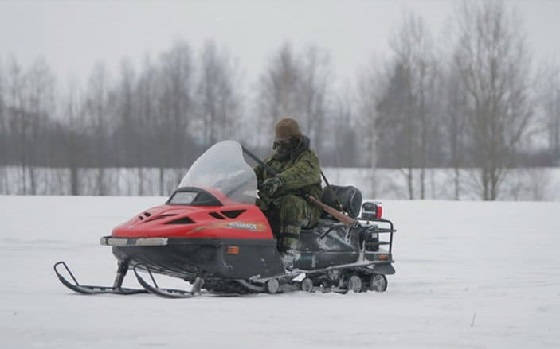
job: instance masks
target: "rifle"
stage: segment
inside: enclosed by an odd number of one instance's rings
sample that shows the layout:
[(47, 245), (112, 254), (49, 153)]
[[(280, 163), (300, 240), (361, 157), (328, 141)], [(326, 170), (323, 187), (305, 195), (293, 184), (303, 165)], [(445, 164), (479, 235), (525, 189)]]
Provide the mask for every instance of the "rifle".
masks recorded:
[(339, 221), (345, 224), (350, 226), (355, 225), (357, 221), (332, 207), (325, 204), (311, 195), (308, 195), (307, 198), (316, 205), (323, 209), (326, 212), (332, 216)]
[(242, 145), (241, 147), (243, 152), (252, 159), (264, 168), (273, 175), (275, 176), (279, 173), (277, 171), (268, 165), (264, 162), (257, 156), (251, 152)]
[[(310, 195), (306, 195), (307, 199), (341, 222), (345, 224), (350, 226), (354, 225), (357, 221), (332, 207), (325, 204), (318, 199)], [(278, 173), (277, 171), (265, 163), (258, 157), (243, 146), (241, 146), (243, 152), (264, 168), (273, 175), (277, 175)]]

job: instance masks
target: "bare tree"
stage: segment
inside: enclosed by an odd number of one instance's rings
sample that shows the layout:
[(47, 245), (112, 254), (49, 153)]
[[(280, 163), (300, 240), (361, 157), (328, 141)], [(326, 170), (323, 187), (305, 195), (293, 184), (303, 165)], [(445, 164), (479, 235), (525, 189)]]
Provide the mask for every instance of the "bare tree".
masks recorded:
[[(134, 154), (134, 159), (137, 159), (137, 153), (134, 146), (136, 141), (135, 133), (137, 128), (134, 111), (134, 98), (136, 74), (134, 68), (129, 60), (126, 59), (121, 62), (119, 83), (116, 97), (118, 101), (117, 106), (117, 110), (120, 122), (119, 128), (121, 135), (119, 135), (122, 140), (123, 144), (121, 151), (130, 155)], [(124, 161), (123, 165), (129, 165), (132, 159), (121, 153), (120, 161)]]
[(356, 95), (358, 115), (357, 120), (360, 139), (363, 139), (361, 151), (366, 155), (362, 161), (367, 167), (372, 168), (376, 166), (378, 158), (376, 155), (382, 153), (376, 148), (377, 138), (377, 132), (378, 108), (378, 104), (384, 92), (384, 88), (388, 82), (386, 78), (390, 75), (378, 69), (382, 65), (372, 61), (367, 68), (363, 69), (358, 79), (357, 97)]
[[(426, 195), (426, 168), (437, 149), (436, 145), (440, 103), (438, 103), (439, 75), (435, 49), (429, 32), (422, 18), (412, 14), (406, 14), (401, 25), (390, 40), (390, 45), (393, 54), (386, 70), (371, 77), (365, 77), (362, 86), (361, 93), (366, 95), (361, 98), (362, 102), (368, 98), (367, 94), (374, 95), (374, 104), (367, 102), (361, 104), (367, 109), (375, 108), (375, 112), (368, 112), (373, 118), (378, 163), (391, 167), (404, 167), (403, 173), (406, 175), (409, 199), (415, 199), (414, 172), (417, 167), (420, 171), (420, 198), (424, 199)], [(377, 78), (377, 95), (366, 86), (376, 86), (369, 81)]]
[(454, 63), (459, 73), (466, 100), (467, 129), (469, 137), (469, 147), (475, 164), (480, 167), (481, 197), (485, 200), (495, 200), (499, 194), (499, 187), (507, 172), (507, 168), (513, 165), (517, 149), (527, 130), (532, 113), (532, 105), (529, 98), (530, 80), (530, 61), (520, 23), (511, 11), (507, 10), (502, 1), (489, 1), (469, 2), (465, 1), (459, 9), (456, 18), (458, 33), (456, 48), (454, 56)]
[[(159, 123), (159, 136), (158, 141), (162, 150), (160, 160), (169, 167), (182, 167), (193, 159), (196, 154), (194, 141), (191, 132), (197, 133), (189, 129), (195, 116), (195, 111), (193, 97), (193, 79), (194, 71), (190, 46), (184, 42), (176, 42), (173, 47), (162, 55), (160, 59), (160, 85), (161, 92), (158, 105)], [(178, 171), (176, 181), (180, 182), (180, 175)]]
[(445, 82), (445, 88), (442, 95), (446, 102), (445, 107), (445, 116), (443, 119), (444, 131), (449, 151), (449, 158), (453, 171), (454, 199), (458, 201), (461, 197), (461, 169), (466, 165), (465, 148), (465, 138), (464, 131), (466, 124), (466, 117), (465, 113), (466, 107), (466, 94), (462, 90), (462, 86), (460, 82), (460, 76), (453, 65), (446, 75)]
[(240, 116), (241, 100), (240, 91), (239, 75), (237, 66), (226, 52), (219, 50), (214, 42), (210, 41), (205, 44), (202, 52), (200, 62), (200, 75), (197, 86), (197, 94), (198, 112), (204, 124), (205, 133), (204, 142), (209, 145), (232, 136), (234, 130)]
[(63, 100), (62, 113), (65, 123), (60, 132), (63, 136), (62, 142), (66, 151), (64, 156), (70, 172), (70, 195), (76, 196), (81, 194), (80, 167), (83, 163), (83, 159), (85, 150), (82, 141), (85, 131), (84, 119), (82, 114), (83, 112), (80, 93), (76, 83), (72, 82), (69, 87), (66, 95)]
[(417, 167), (419, 144), (418, 132), (420, 119), (413, 117), (415, 101), (411, 86), (410, 76), (406, 67), (397, 63), (388, 79), (382, 93), (377, 101), (376, 108), (377, 112), (375, 122), (375, 149), (377, 153), (377, 162), (392, 167), (407, 167), (403, 171), (407, 180), (408, 197), (411, 201), (415, 197), (414, 184), (414, 169)]
[[(407, 100), (412, 103), (409, 108), (411, 114), (407, 118), (418, 118), (417, 124), (418, 128), (415, 130), (410, 121), (410, 133), (418, 132), (409, 136), (418, 138), (417, 164), (420, 168), (420, 199), (425, 199), (426, 183), (426, 170), (431, 142), (435, 139), (434, 132), (438, 113), (436, 100), (438, 77), (438, 67), (435, 50), (430, 33), (423, 19), (413, 14), (407, 14), (400, 28), (390, 42), (396, 61), (402, 64), (403, 71), (408, 77), (411, 98)], [(413, 167), (409, 166), (409, 179)], [(410, 161), (411, 165), (416, 161)]]
[(292, 47), (288, 44), (284, 44), (272, 58), (267, 69), (261, 76), (259, 82), (259, 97), (258, 95), (259, 113), (258, 128), (261, 130), (271, 130), (263, 132), (268, 140), (273, 128), (274, 122), (279, 118), (285, 115), (289, 115), (296, 116), (298, 111), (297, 92), (298, 79), (299, 69), (298, 70), (299, 63), (293, 52)]
[(11, 135), (13, 152), (21, 167), (22, 183), (19, 193), (23, 194), (27, 194), (27, 179), (28, 167), (30, 162), (28, 145), (29, 133), (29, 117), (25, 110), (25, 104), (24, 93), (25, 83), (24, 74), (20, 65), (12, 57), (9, 63), (8, 74), (8, 106), (7, 110), (9, 121), (9, 127)]
[(124, 59), (121, 63), (120, 79), (117, 97), (117, 107), (120, 124), (118, 137), (122, 140), (122, 144), (119, 148), (121, 152), (120, 160), (122, 165), (129, 166), (136, 164), (139, 170), (139, 177), (137, 193), (142, 196), (143, 180), (141, 168), (139, 164), (142, 155), (140, 147), (141, 140), (138, 133), (141, 128), (140, 121), (137, 117), (136, 110), (137, 97), (135, 93), (136, 79), (136, 72), (129, 59)]
[(325, 148), (331, 156), (327, 160), (327, 164), (331, 166), (340, 167), (351, 167), (357, 164), (359, 155), (358, 146), (359, 139), (358, 134), (358, 129), (355, 124), (356, 118), (352, 104), (351, 96), (347, 93), (336, 100), (327, 120), (328, 127), (332, 130), (336, 130), (336, 136), (329, 138), (330, 142), (325, 145)]
[(32, 161), (34, 166), (31, 167), (30, 176), (31, 189), (32, 195), (36, 195), (38, 183), (36, 179), (35, 170), (37, 165), (43, 166), (50, 163), (51, 152), (49, 151), (50, 143), (47, 137), (47, 126), (51, 117), (55, 111), (55, 77), (47, 63), (43, 58), (38, 58), (32, 65), (26, 75), (28, 89), (27, 104), (26, 108), (32, 116), (30, 134), (31, 132), (31, 146), (33, 157)]
[(106, 186), (105, 168), (109, 162), (111, 154), (109, 141), (110, 137), (109, 132), (109, 90), (108, 73), (105, 67), (102, 63), (98, 63), (94, 68), (88, 82), (88, 87), (86, 92), (85, 109), (85, 113), (88, 118), (91, 126), (91, 130), (95, 136), (93, 139), (93, 164), (98, 170), (97, 180), (96, 182), (98, 195), (107, 195), (110, 190)]
[(289, 44), (284, 44), (273, 57), (264, 73), (260, 76), (259, 97), (260, 129), (269, 130), (267, 137), (273, 131), (272, 126), (277, 119), (286, 116), (292, 116), (298, 119), (310, 137), (312, 143), (316, 148), (320, 148), (325, 115), (328, 111), (328, 98), (331, 70), (328, 53), (316, 47), (308, 47), (301, 55), (296, 55)]
[[(159, 174), (159, 194), (164, 196), (163, 166), (161, 166), (161, 161), (157, 161), (161, 155), (159, 144), (161, 138), (167, 136), (163, 133), (159, 133), (159, 120), (158, 110), (159, 106), (158, 101), (159, 96), (158, 75), (158, 69), (149, 56), (145, 56), (143, 65), (143, 69), (138, 80), (136, 88), (137, 102), (137, 118), (143, 126), (141, 133), (143, 141), (140, 147), (142, 155), (142, 162), (140, 166), (148, 165), (160, 167)], [(142, 179), (145, 171), (140, 167), (139, 172)]]
[(8, 163), (7, 152), (6, 150), (8, 146), (7, 140), (9, 133), (6, 117), (6, 108), (5, 85), (4, 68), (2, 63), (0, 60), (0, 165), (5, 165)]
[(326, 116), (329, 111), (328, 101), (330, 93), (332, 75), (329, 54), (325, 51), (315, 46), (309, 46), (304, 50), (301, 60), (302, 67), (299, 75), (300, 83), (298, 94), (301, 100), (301, 110), (299, 115), (304, 123), (306, 129), (313, 145), (320, 155), (323, 141), (327, 137), (324, 133), (324, 128)]
[(6, 80), (4, 74), (4, 67), (1, 60), (0, 63), (0, 166), (2, 166), (0, 175), (1, 179), (0, 186), (0, 193), (9, 193), (8, 186), (9, 186), (5, 166), (9, 164), (8, 152), (10, 131), (9, 131), (7, 119), (6, 92)]
[(550, 65), (545, 68), (539, 94), (540, 105), (543, 111), (544, 122), (545, 128), (543, 133), (547, 135), (549, 149), (555, 161), (560, 161), (560, 71), (558, 67)]

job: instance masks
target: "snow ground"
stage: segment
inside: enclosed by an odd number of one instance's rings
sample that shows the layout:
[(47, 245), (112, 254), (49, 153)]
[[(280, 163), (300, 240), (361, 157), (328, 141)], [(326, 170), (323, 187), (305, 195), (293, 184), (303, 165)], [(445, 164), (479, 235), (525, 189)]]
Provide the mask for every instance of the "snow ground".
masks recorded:
[[(397, 274), (389, 277), (389, 289), (385, 294), (308, 294), (300, 293), (235, 297), (206, 297), (178, 300), (168, 300), (149, 295), (121, 296), (112, 295), (84, 296), (73, 294), (59, 283), (52, 270), (53, 262), (67, 260), (81, 282), (111, 284), (116, 266), (109, 248), (98, 246), (98, 237), (110, 233), (111, 228), (143, 209), (162, 203), (165, 199), (158, 197), (28, 197), (0, 196), (0, 264), (0, 340), (2, 348), (97, 348), (188, 347), (199, 344), (206, 348), (340, 348), (370, 348), (376, 345), (393, 348), (523, 348), (560, 347), (560, 223), (556, 215), (560, 210), (560, 203), (500, 202), (384, 201), (384, 214), (395, 221), (398, 230), (394, 250)], [(130, 276), (126, 285), (137, 286)]]

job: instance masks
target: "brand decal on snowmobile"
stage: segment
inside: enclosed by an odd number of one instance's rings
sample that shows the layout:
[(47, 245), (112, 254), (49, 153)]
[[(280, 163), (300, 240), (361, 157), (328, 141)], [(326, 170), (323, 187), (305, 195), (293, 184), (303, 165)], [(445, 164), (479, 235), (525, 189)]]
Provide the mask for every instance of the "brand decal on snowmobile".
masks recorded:
[(204, 225), (194, 228), (190, 233), (198, 232), (209, 229), (233, 229), (248, 230), (254, 232), (261, 232), (266, 230), (266, 228), (263, 224), (259, 223), (239, 222), (230, 222), (226, 223), (217, 223)]
[(227, 223), (227, 226), (231, 228), (248, 230), (255, 231), (259, 231), (258, 226), (259, 225), (254, 223), (236, 222), (229, 222), (231, 223)]

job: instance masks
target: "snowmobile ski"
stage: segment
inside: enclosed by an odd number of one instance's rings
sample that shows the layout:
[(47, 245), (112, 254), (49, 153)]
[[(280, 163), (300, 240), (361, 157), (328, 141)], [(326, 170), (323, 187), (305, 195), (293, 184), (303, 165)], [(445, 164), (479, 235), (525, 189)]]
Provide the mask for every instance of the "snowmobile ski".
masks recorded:
[[(144, 293), (148, 293), (148, 291), (144, 289), (140, 289), (124, 288), (119, 285), (115, 286), (81, 285), (77, 280), (70, 269), (64, 261), (61, 261), (54, 264), (53, 268), (57, 276), (61, 283), (71, 290), (77, 293), (88, 295), (101, 294), (109, 294), (128, 295)], [(62, 273), (58, 270), (60, 266), (64, 267), (64, 268), (71, 277), (72, 281), (70, 281), (64, 277)], [(121, 284), (122, 286), (122, 279)]]

